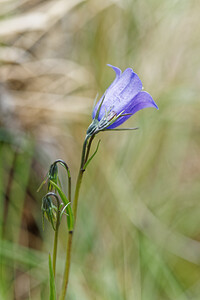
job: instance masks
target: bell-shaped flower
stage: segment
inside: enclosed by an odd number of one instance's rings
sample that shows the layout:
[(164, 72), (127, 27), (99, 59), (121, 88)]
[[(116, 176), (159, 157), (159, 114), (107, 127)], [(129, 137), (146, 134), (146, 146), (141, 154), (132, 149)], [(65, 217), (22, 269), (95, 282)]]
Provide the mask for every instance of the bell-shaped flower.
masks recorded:
[[(130, 117), (140, 110), (149, 107), (154, 107), (158, 110), (158, 107), (149, 93), (142, 91), (142, 83), (140, 79), (137, 74), (133, 72), (132, 68), (128, 68), (122, 73), (120, 69), (111, 65), (108, 65), (114, 70), (116, 74), (116, 78), (99, 101), (94, 108), (92, 118), (93, 116), (93, 126), (88, 130), (96, 133), (103, 130), (112, 129), (117, 127), (126, 121)], [(96, 129), (94, 130), (95, 125)]]

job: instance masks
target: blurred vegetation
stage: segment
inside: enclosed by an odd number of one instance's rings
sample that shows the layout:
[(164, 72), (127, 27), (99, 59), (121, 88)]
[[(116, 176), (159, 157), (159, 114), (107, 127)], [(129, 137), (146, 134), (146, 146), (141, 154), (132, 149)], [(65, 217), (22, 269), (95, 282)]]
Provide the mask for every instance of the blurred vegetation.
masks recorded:
[[(98, 154), (88, 169), (83, 182), (74, 244), (69, 293), (70, 300), (156, 300), (198, 300), (200, 293), (200, 136), (199, 114), (200, 48), (199, 40), (200, 28), (200, 2), (196, 0), (186, 1), (92, 0), (51, 0), (2, 0), (0, 4), (0, 208), (0, 300), (48, 299), (48, 253), (53, 251), (53, 235), (51, 227), (47, 222), (43, 233), (40, 206), (44, 191), (35, 193), (50, 165), (57, 158), (63, 158), (70, 166), (74, 184), (77, 176), (82, 144), (86, 130), (91, 121), (92, 106), (96, 93), (102, 94), (115, 77), (113, 71), (106, 67), (107, 62), (123, 69), (131, 67), (138, 73), (146, 90), (151, 93), (160, 110), (147, 109), (139, 112), (128, 121), (128, 125), (141, 127), (137, 132), (112, 132), (99, 135), (102, 140)], [(62, 224), (59, 240), (58, 274), (62, 277), (66, 243), (65, 224)], [(65, 187), (66, 179), (63, 175), (62, 182)]]

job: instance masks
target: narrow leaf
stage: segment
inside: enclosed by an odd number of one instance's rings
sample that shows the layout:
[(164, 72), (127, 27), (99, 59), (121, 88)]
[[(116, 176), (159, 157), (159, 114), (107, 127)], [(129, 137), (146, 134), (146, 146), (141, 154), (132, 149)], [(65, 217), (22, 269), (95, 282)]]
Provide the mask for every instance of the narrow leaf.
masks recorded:
[(61, 182), (58, 176), (58, 182), (61, 188), (62, 188)]
[(99, 140), (95, 151), (92, 155), (87, 161), (84, 165), (83, 169), (87, 169), (86, 168), (91, 161), (93, 159), (97, 152), (99, 147), (100, 141), (101, 140)]
[(37, 190), (38, 193), (46, 182), (47, 180), (47, 175), (49, 174), (47, 174), (42, 182)]
[(66, 207), (72, 203), (69, 203), (65, 206), (64, 207), (61, 212), (60, 215), (60, 219), (61, 219), (63, 214), (67, 215), (65, 216), (70, 216), (66, 213), (65, 213)]

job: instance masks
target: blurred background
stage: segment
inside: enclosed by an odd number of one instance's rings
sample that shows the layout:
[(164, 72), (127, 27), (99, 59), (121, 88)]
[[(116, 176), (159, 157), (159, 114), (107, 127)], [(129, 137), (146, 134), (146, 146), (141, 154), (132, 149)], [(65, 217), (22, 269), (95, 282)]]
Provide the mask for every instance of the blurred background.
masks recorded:
[[(0, 0), (0, 7), (0, 296), (2, 300), (48, 299), (49, 292), (48, 263), (48, 252), (52, 253), (53, 241), (53, 231), (47, 221), (43, 232), (41, 213), (41, 199), (47, 190), (45, 186), (39, 193), (35, 192), (46, 175), (51, 163), (58, 158), (62, 158), (69, 164), (74, 186), (79, 166), (82, 146), (87, 128), (91, 121), (93, 102), (97, 92), (101, 95), (114, 79), (114, 72), (105, 65), (109, 63), (124, 70), (130, 66), (140, 76), (144, 87), (153, 97), (159, 107), (159, 112), (151, 108), (140, 111), (125, 124), (131, 127), (139, 126), (140, 130), (131, 132), (106, 132), (98, 135), (94, 141), (93, 150), (100, 137), (101, 143), (98, 153), (84, 176), (78, 211), (78, 219), (74, 242), (69, 292), (69, 300), (195, 300), (200, 299), (200, 131), (199, 119), (200, 105), (199, 99), (200, 91), (200, 32), (200, 1), (118, 0), (72, 0)], [(66, 223), (62, 222), (59, 239), (59, 253), (57, 286), (61, 286), (66, 245)], [(67, 184), (65, 174), (60, 170), (64, 189)]]

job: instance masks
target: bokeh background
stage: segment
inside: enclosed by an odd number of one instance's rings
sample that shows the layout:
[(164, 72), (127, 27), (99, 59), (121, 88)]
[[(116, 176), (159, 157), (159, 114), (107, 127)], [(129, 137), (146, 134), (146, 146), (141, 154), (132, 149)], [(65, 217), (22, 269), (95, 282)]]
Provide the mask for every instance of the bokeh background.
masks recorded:
[[(53, 233), (47, 221), (43, 232), (41, 214), (41, 199), (45, 192), (45, 187), (38, 194), (36, 191), (52, 162), (60, 157), (70, 165), (73, 185), (75, 183), (80, 161), (81, 150), (86, 130), (91, 121), (93, 102), (98, 91), (100, 96), (114, 79), (114, 72), (105, 65), (109, 63), (124, 69), (130, 66), (139, 75), (146, 91), (150, 92), (159, 107), (159, 112), (151, 108), (139, 112), (126, 123), (127, 127), (139, 126), (140, 130), (131, 132), (106, 132), (96, 137), (93, 147), (101, 139), (100, 149), (85, 173), (80, 197), (77, 226), (75, 235), (69, 291), (69, 300), (200, 300), (200, 126), (199, 122), (200, 104), (199, 100), (200, 90), (200, 2), (196, 0), (163, 1), (157, 0), (101, 0), (54, 0), (50, 1), (34, 0), (0, 0), (0, 300), (48, 299), (49, 290), (48, 265), (48, 252), (52, 253)], [(58, 288), (61, 283), (66, 244), (66, 225), (63, 221), (59, 237)], [(60, 170), (64, 189), (67, 184), (65, 174)]]

